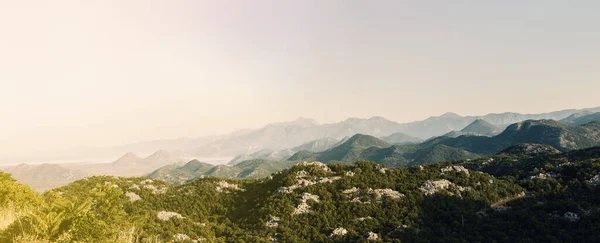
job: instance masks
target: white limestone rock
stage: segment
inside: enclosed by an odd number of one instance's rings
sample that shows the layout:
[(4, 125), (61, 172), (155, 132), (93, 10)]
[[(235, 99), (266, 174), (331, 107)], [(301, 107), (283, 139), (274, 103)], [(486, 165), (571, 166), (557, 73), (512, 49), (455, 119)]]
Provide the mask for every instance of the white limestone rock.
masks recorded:
[(368, 193), (371, 194), (375, 195), (376, 199), (380, 199), (383, 197), (388, 197), (395, 200), (399, 199), (405, 196), (404, 194), (400, 193), (399, 192), (388, 188), (386, 189), (373, 189), (369, 188)]
[(359, 189), (355, 187), (348, 189), (342, 191), (343, 194), (355, 194), (359, 193)]
[(175, 240), (175, 242), (180, 242), (189, 241), (190, 239), (190, 237), (188, 235), (179, 233), (173, 236), (173, 237)]
[(564, 215), (564, 219), (565, 218), (572, 222), (578, 221), (580, 218), (578, 214), (570, 212), (566, 212)]
[(424, 183), (419, 189), (425, 193), (425, 195), (431, 195), (436, 193), (442, 190), (447, 189), (455, 185), (451, 182), (445, 179), (441, 179), (439, 180), (429, 180)]
[(230, 191), (244, 191), (246, 190), (241, 188), (236, 184), (229, 183), (226, 181), (219, 181), (215, 189), (218, 192), (223, 192), (227, 193)]
[(155, 182), (151, 179), (147, 179), (143, 181), (139, 184), (145, 185), (147, 184), (151, 184)]
[(372, 217), (368, 216), (369, 217), (363, 217), (357, 218), (353, 221), (363, 222), (362, 221), (374, 219)]
[(331, 233), (329, 237), (331, 238), (337, 236), (343, 236), (349, 233), (348, 232), (346, 229), (345, 229), (341, 227), (334, 229), (332, 233)]
[(266, 222), (266, 226), (270, 228), (278, 227), (278, 224), (280, 221), (281, 220), (280, 217), (273, 216), (270, 220)]
[(540, 179), (544, 180), (545, 179), (556, 178), (556, 174), (552, 173), (540, 173), (538, 175), (530, 176), (529, 179), (530, 180), (536, 179)]
[(140, 196), (135, 193), (131, 192), (126, 192), (125, 195), (126, 196), (129, 198), (130, 202), (134, 202), (143, 199)]
[(319, 167), (324, 171), (329, 173), (332, 172), (330, 168), (325, 164), (321, 162), (316, 161), (310, 162), (305, 162), (307, 161), (299, 163), (295, 166), (315, 166)]
[(442, 173), (451, 172), (453, 171), (459, 173), (465, 173), (466, 175), (470, 175), (469, 172), (469, 170), (462, 166), (448, 166), (441, 169), (441, 171)]
[(300, 195), (300, 202), (298, 206), (296, 208), (293, 213), (293, 215), (305, 214), (310, 212), (310, 205), (308, 205), (308, 201), (311, 200), (319, 204), (320, 200), (319, 196), (315, 195), (305, 192)]
[(378, 234), (377, 234), (373, 232), (369, 232), (364, 236), (366, 236), (368, 241), (378, 241), (379, 239), (379, 238)]
[(299, 179), (304, 178), (310, 175), (309, 174), (308, 172), (304, 170), (299, 170), (301, 171), (296, 172), (296, 178)]
[(593, 184), (591, 185), (596, 186), (600, 184), (600, 174), (596, 175), (592, 178), (589, 180), (590, 184)]
[(173, 219), (171, 218), (181, 219), (184, 217), (180, 214), (175, 212), (159, 211), (157, 214), (158, 219), (163, 221), (167, 221)]
[(297, 180), (295, 184), (287, 187), (282, 187), (278, 188), (278, 193), (281, 194), (288, 194), (299, 188), (301, 188), (313, 185), (320, 183), (331, 183), (337, 180), (341, 179), (341, 177), (339, 176), (335, 176), (333, 177), (329, 177), (315, 178), (310, 180), (304, 179)]

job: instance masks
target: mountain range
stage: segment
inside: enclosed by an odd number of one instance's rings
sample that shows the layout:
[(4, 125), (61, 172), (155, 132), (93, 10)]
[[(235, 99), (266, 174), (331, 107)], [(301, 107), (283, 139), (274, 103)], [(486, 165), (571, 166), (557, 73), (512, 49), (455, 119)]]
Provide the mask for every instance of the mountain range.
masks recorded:
[[(504, 132), (492, 137), (474, 135), (454, 137), (441, 136), (419, 144), (399, 145), (391, 145), (370, 135), (357, 134), (343, 144), (332, 149), (317, 153), (306, 151), (299, 152), (289, 158), (289, 160), (316, 160), (326, 162), (334, 161), (351, 163), (355, 161), (364, 160), (374, 161), (392, 166), (401, 166), (426, 163), (438, 161), (449, 161), (474, 158), (486, 155), (493, 155), (511, 146), (524, 143), (542, 144), (549, 145), (561, 151), (567, 151), (575, 149), (581, 149), (600, 145), (600, 120), (578, 126), (568, 125), (552, 120), (529, 120), (509, 125)], [(466, 128), (480, 127), (489, 128), (489, 126), (481, 126), (482, 121), (475, 121), (473, 125)]]
[[(511, 124), (530, 119), (546, 119), (561, 120), (578, 113), (595, 113), (600, 112), (600, 107), (584, 109), (571, 109), (539, 114), (523, 114), (510, 112), (490, 114), (479, 116), (462, 116), (452, 113), (447, 113), (440, 116), (428, 118), (424, 120), (405, 123), (394, 122), (381, 117), (373, 117), (368, 119), (350, 118), (340, 122), (327, 124), (318, 124), (314, 119), (300, 118), (294, 121), (270, 124), (258, 129), (244, 129), (223, 135), (188, 138), (168, 139), (149, 141), (110, 147), (83, 147), (60, 151), (31, 153), (0, 158), (0, 163), (21, 163), (30, 161), (67, 160), (82, 160), (79, 162), (93, 162), (100, 163), (107, 162), (89, 158), (104, 158), (118, 156), (128, 152), (143, 154), (159, 150), (178, 151), (188, 157), (232, 157), (244, 154), (251, 154), (265, 149), (274, 150), (283, 150), (290, 149), (318, 139), (329, 138), (338, 140), (358, 134), (364, 134), (379, 137), (385, 137), (397, 133), (402, 133), (408, 136), (424, 140), (461, 130), (476, 120), (480, 119), (492, 125), (502, 129)], [(396, 145), (395, 141), (384, 139)], [(408, 142), (418, 142), (411, 138)]]
[[(573, 109), (537, 114), (502, 113), (479, 116), (461, 116), (454, 113), (446, 113), (440, 116), (428, 118), (424, 120), (401, 124), (381, 117), (374, 117), (367, 119), (350, 118), (337, 123), (325, 124), (319, 124), (312, 119), (300, 118), (294, 121), (271, 124), (259, 129), (249, 131), (239, 136), (232, 136), (202, 145), (190, 152), (197, 156), (222, 156), (226, 155), (235, 156), (242, 154), (250, 154), (264, 149), (279, 150), (289, 149), (311, 141), (327, 137), (339, 140), (358, 134), (370, 135), (376, 137), (388, 137), (393, 140), (393, 134), (400, 133), (407, 137), (399, 143), (413, 142), (443, 135), (480, 135), (491, 136), (498, 134), (501, 130), (511, 124), (527, 120), (551, 119), (556, 120), (561, 120), (579, 112), (600, 112), (600, 107), (587, 109)], [(465, 128), (470, 124), (474, 126), (470, 128)], [(463, 134), (460, 130), (467, 129)], [(457, 134), (447, 134), (453, 131)], [(388, 140), (393, 143), (398, 143), (391, 140)]]
[(481, 119), (477, 119), (466, 127), (459, 131), (453, 131), (446, 134), (443, 136), (452, 137), (457, 137), (465, 135), (470, 136), (486, 136), (490, 137), (498, 134), (502, 132), (500, 128), (493, 125), (486, 121)]
[[(506, 149), (510, 147), (515, 151), (520, 150), (524, 153), (536, 153), (540, 151), (553, 152), (581, 149), (600, 145), (600, 121), (594, 121), (587, 124), (576, 126), (564, 124), (553, 120), (528, 120), (510, 125), (500, 134), (489, 137), (481, 134), (491, 135), (497, 132), (497, 128), (482, 120), (477, 120), (460, 131), (464, 134), (457, 137), (441, 136), (426, 141), (422, 143), (392, 144), (370, 135), (358, 134), (342, 141), (329, 149), (320, 152), (304, 150), (299, 151), (285, 159), (280, 157), (274, 159), (264, 156), (260, 159), (254, 158), (244, 161), (242, 157), (237, 157), (238, 161), (227, 166), (212, 166), (204, 163), (203, 170), (189, 170), (190, 166), (166, 166), (150, 174), (151, 178), (165, 180), (171, 182), (182, 183), (203, 176), (216, 176), (232, 178), (243, 178), (264, 176), (303, 161), (322, 161), (326, 163), (336, 162), (349, 164), (359, 161), (371, 161), (393, 167), (401, 167), (425, 164), (442, 161), (456, 161), (512, 152)], [(192, 160), (192, 164), (200, 162)]]
[(592, 122), (592, 121), (596, 121), (600, 120), (600, 112), (593, 113), (588, 111), (584, 111), (582, 112), (576, 113), (564, 119), (560, 120), (561, 123), (572, 125), (581, 125)]

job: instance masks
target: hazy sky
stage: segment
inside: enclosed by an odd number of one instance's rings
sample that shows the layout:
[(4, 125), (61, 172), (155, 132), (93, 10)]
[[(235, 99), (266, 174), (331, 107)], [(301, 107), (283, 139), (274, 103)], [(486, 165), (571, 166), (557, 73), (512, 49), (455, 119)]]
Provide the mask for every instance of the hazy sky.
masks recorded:
[(239, 128), (256, 127), (275, 121), (291, 120), (301, 116), (313, 118), (320, 122), (334, 122), (350, 117), (382, 116), (400, 122), (417, 120), (449, 111), (469, 115), (508, 111), (536, 113), (561, 109), (600, 106), (600, 1), (405, 1), (299, 0), (177, 1), (150, 0), (56, 1), (0, 0), (0, 155), (26, 151), (67, 148), (75, 146), (120, 144), (153, 139), (225, 133)]

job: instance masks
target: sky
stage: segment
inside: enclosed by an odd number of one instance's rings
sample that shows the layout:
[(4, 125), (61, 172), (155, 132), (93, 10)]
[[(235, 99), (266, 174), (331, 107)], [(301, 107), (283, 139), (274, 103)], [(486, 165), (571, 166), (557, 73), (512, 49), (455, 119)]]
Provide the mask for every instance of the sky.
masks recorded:
[(115, 145), (164, 138), (191, 137), (226, 133), (243, 128), (255, 128), (273, 122), (292, 120), (300, 116), (313, 118), (322, 123), (335, 122), (351, 117), (382, 116), (398, 122), (409, 122), (448, 112), (464, 115), (481, 115), (494, 112), (538, 113), (570, 108), (600, 107), (600, 26), (600, 1), (411, 1), (391, 0), (369, 1), (350, 0), (306, 1), (285, 0), (175, 1), (150, 0), (58, 1), (0, 0), (0, 155), (85, 146)]

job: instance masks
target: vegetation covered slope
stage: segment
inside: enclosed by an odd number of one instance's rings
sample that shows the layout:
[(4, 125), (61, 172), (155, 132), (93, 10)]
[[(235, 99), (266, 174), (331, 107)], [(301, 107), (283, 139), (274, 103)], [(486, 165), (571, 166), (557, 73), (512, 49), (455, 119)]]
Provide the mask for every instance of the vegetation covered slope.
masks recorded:
[(172, 184), (182, 184), (200, 177), (211, 176), (226, 178), (235, 178), (239, 179), (246, 178), (257, 178), (266, 177), (273, 173), (278, 172), (291, 167), (297, 162), (293, 161), (275, 161), (260, 159), (254, 159), (241, 162), (233, 166), (219, 165), (214, 165), (201, 162), (197, 160), (193, 160), (182, 166), (174, 165), (165, 166), (156, 170), (148, 175), (149, 178), (163, 180)]
[(424, 145), (418, 144), (393, 145), (391, 146), (385, 142), (374, 137), (366, 135), (357, 134), (343, 144), (329, 150), (319, 153), (314, 153), (306, 151), (302, 151), (297, 153), (288, 160), (295, 161), (305, 160), (316, 160), (328, 163), (334, 162), (351, 163), (355, 161), (372, 161), (392, 167), (408, 166), (441, 161), (449, 161), (479, 157), (479, 155), (464, 150), (459, 148), (455, 148), (441, 144), (434, 144), (424, 143)]
[[(389, 168), (370, 162), (358, 162), (354, 165), (310, 163), (302, 163), (263, 179), (230, 180), (208, 177), (178, 186), (171, 186), (160, 181), (138, 178), (92, 177), (45, 193), (39, 207), (15, 221), (0, 233), (0, 242), (25, 242), (49, 240), (53, 242), (158, 242), (203, 240), (210, 242), (357, 242), (377, 239), (386, 242), (429, 242), (433, 241), (494, 242), (528, 241), (537, 242), (594, 242), (600, 240), (598, 232), (600, 213), (600, 147), (559, 154), (505, 153), (492, 157), (459, 162), (455, 164), (442, 163), (406, 168)], [(37, 205), (36, 199), (20, 201), (19, 205)], [(22, 198), (20, 190), (14, 190), (16, 198)], [(30, 191), (25, 190), (22, 195), (31, 195)]]
[(591, 112), (580, 112), (582, 113), (577, 113), (570, 116), (560, 121), (560, 122), (571, 125), (581, 125), (589, 123), (595, 121), (600, 121), (600, 112), (593, 113)]
[(502, 132), (501, 129), (481, 119), (478, 119), (459, 131), (453, 131), (445, 135), (449, 137), (456, 137), (464, 135), (469, 136), (487, 136), (489, 137), (494, 136)]

